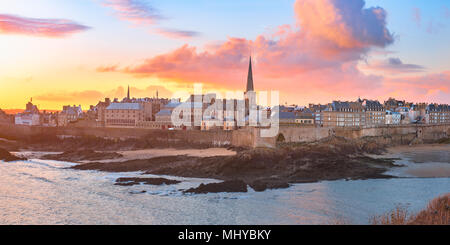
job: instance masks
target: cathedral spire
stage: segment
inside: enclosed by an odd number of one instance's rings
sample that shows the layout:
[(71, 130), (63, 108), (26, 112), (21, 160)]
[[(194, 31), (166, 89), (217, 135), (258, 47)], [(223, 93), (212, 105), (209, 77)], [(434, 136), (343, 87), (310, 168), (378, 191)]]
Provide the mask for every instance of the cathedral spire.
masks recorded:
[(252, 59), (250, 55), (249, 69), (248, 72), (247, 87), (246, 92), (249, 92), (254, 91), (253, 75), (252, 70)]

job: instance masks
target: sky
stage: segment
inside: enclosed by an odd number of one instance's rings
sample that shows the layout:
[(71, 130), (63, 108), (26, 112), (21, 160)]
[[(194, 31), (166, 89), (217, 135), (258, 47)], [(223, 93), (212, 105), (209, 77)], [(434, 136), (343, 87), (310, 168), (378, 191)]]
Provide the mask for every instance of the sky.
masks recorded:
[(334, 100), (355, 100), (359, 97), (384, 101), (390, 97), (415, 102), (450, 103), (450, 3), (446, 0), (266, 0), (105, 0), (33, 0), (0, 0), (0, 109), (20, 109), (31, 99), (42, 109), (59, 110), (64, 105), (82, 105), (84, 110), (106, 97), (124, 98), (128, 84), (134, 97), (154, 97), (157, 90), (160, 96), (171, 97), (175, 91), (192, 91), (193, 83), (201, 83), (206, 91), (240, 91), (245, 90), (249, 57), (253, 57), (255, 87), (257, 91), (280, 91), (280, 104), (328, 103)]

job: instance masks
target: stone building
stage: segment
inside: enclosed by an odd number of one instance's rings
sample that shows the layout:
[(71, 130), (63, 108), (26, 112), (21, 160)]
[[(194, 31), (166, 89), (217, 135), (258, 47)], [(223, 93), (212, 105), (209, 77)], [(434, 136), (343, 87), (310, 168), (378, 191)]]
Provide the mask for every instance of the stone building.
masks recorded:
[[(147, 124), (152, 128), (165, 130), (170, 129), (185, 129), (188, 127), (184, 126), (175, 127), (173, 122), (172, 121), (172, 114), (174, 110), (183, 104), (177, 100), (172, 100), (172, 101), (165, 105), (155, 116), (155, 121), (151, 123)], [(184, 105), (187, 106), (187, 104)]]
[(282, 124), (295, 124), (296, 122), (297, 115), (293, 112), (286, 112), (280, 111), (279, 116), (279, 123)]
[(347, 102), (335, 101), (328, 105), (326, 109), (322, 112), (323, 114), (323, 127), (361, 127), (365, 126), (366, 118), (366, 113), (364, 108), (361, 103), (357, 102)]
[(398, 112), (387, 110), (386, 111), (385, 120), (385, 124), (388, 125), (397, 125), (401, 124), (402, 115)]
[(144, 111), (142, 106), (138, 103), (112, 103), (105, 109), (105, 120), (106, 118), (105, 125), (107, 127), (137, 127), (139, 123), (144, 120)]
[(57, 117), (58, 117), (57, 122), (58, 122), (58, 126), (66, 126), (70, 123), (75, 122), (81, 118), (82, 118), (83, 114), (83, 112), (81, 106), (82, 105), (77, 106), (73, 105), (75, 106), (66, 105), (68, 106), (63, 106), (63, 110), (59, 113)]
[(431, 104), (427, 106), (428, 122), (430, 124), (446, 124), (450, 123), (450, 106), (446, 104), (439, 105), (437, 104)]
[(97, 115), (97, 126), (104, 127), (106, 122), (106, 109), (111, 103), (111, 102), (110, 98), (105, 98), (105, 101), (99, 101), (97, 105), (95, 106)]
[(16, 114), (15, 119), (15, 124), (19, 125), (36, 126), (41, 125), (41, 118), (39, 110), (36, 105), (33, 105), (31, 101), (27, 103), (25, 111), (21, 113)]
[(20, 113), (15, 116), (15, 124), (18, 125), (37, 126), (38, 126), (41, 124), (40, 119), (40, 115), (38, 114), (32, 114)]
[(312, 104), (309, 105), (309, 111), (310, 109), (313, 113), (314, 119), (314, 123), (317, 125), (322, 126), (323, 124), (323, 114), (322, 112), (327, 109), (327, 105), (323, 105), (319, 104), (318, 105)]
[(374, 100), (368, 100), (366, 99), (362, 101), (362, 106), (363, 106), (366, 113), (365, 118), (365, 125), (369, 127), (380, 126), (385, 125), (386, 121), (386, 110), (382, 104), (378, 101)]
[(406, 101), (402, 100), (404, 101), (397, 100), (393, 98), (389, 98), (388, 100), (384, 102), (384, 107), (386, 110), (395, 111), (398, 107), (402, 107), (406, 106)]
[(315, 124), (315, 119), (314, 121), (315, 116), (313, 112), (309, 109), (306, 109), (302, 111), (297, 113), (296, 116), (295, 122), (298, 124), (303, 125), (311, 125), (311, 126)]

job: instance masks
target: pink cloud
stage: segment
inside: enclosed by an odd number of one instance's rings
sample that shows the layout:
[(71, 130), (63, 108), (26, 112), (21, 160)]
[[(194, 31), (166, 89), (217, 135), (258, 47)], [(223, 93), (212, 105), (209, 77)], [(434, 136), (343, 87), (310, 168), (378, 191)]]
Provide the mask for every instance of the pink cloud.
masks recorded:
[(394, 38), (386, 27), (386, 11), (378, 7), (364, 8), (365, 1), (361, 0), (355, 0), (351, 1), (345, 0), (297, 0), (294, 7), (297, 17), (297, 21), (303, 29), (306, 34), (319, 39), (328, 41), (339, 49), (369, 48), (373, 46), (384, 47), (394, 42)]
[[(120, 71), (142, 77), (157, 77), (162, 79), (184, 83), (202, 82), (212, 87), (244, 90), (248, 61), (250, 53), (255, 57), (254, 77), (256, 90), (280, 90), (284, 98), (298, 103), (325, 102), (335, 99), (354, 99), (359, 96), (378, 98), (394, 93), (389, 87), (391, 83), (387, 83), (385, 77), (366, 75), (358, 69), (358, 63), (373, 49), (383, 49), (394, 42), (394, 37), (386, 26), (386, 11), (380, 7), (366, 9), (364, 0), (296, 0), (294, 7), (297, 26), (283, 25), (272, 34), (259, 36), (252, 40), (241, 38), (229, 38), (224, 42), (209, 45), (202, 51), (196, 47), (185, 45), (170, 52), (149, 58), (139, 65), (122, 68)], [(419, 66), (391, 60), (391, 66), (398, 70), (419, 69)], [(420, 91), (419, 86), (414, 92)]]
[(419, 27), (421, 24), (422, 19), (421, 14), (421, 10), (418, 8), (413, 8), (413, 19), (417, 24)]
[(101, 66), (96, 69), (96, 71), (101, 73), (104, 72), (113, 72), (117, 71), (118, 67), (118, 65), (111, 65), (107, 66)]
[[(113, 9), (116, 15), (119, 18), (123, 20), (128, 21), (136, 25), (144, 26), (153, 25), (157, 24), (160, 20), (168, 19), (166, 17), (160, 14), (160, 11), (150, 5), (147, 1), (141, 0), (103, 0), (102, 4), (107, 7)], [(154, 32), (163, 36), (175, 39), (182, 39), (191, 38), (199, 35), (199, 33), (194, 31), (172, 29), (166, 28), (158, 28), (154, 30)]]
[(385, 79), (385, 87), (389, 88), (389, 91), (393, 91), (398, 93), (402, 97), (409, 100), (414, 101), (432, 102), (443, 103), (450, 103), (450, 71), (445, 71), (440, 73), (436, 73), (418, 76), (408, 76), (397, 78), (389, 78)]
[[(393, 42), (393, 38), (385, 26), (385, 17), (384, 10), (377, 8), (364, 9), (362, 0), (358, 1), (314, 0), (297, 0), (295, 7), (298, 21), (302, 24), (301, 28), (293, 28), (286, 25), (280, 27), (278, 31), (269, 38), (258, 36), (254, 41), (241, 38), (230, 38), (225, 42), (214, 47), (209, 47), (208, 51), (198, 53), (197, 48), (186, 45), (169, 53), (150, 58), (139, 66), (126, 68), (125, 72), (151, 76), (156, 76), (168, 78), (181, 78), (191, 80), (202, 80), (218, 77), (216, 72), (229, 75), (238, 74), (247, 61), (248, 56), (251, 52), (256, 56), (259, 66), (264, 67), (265, 75), (272, 77), (284, 76), (288, 73), (295, 73), (335, 66), (339, 67), (344, 62), (358, 61), (372, 46), (383, 47)], [(343, 14), (347, 14), (362, 22), (357, 25), (350, 19), (342, 19)], [(342, 28), (343, 33), (325, 34), (324, 30), (332, 30)], [(320, 15), (334, 16), (334, 21), (322, 21)], [(314, 11), (319, 12), (311, 15), (308, 10)], [(328, 15), (322, 12), (326, 10), (331, 11)]]
[(201, 35), (198, 32), (181, 30), (169, 29), (157, 29), (156, 32), (160, 34), (169, 38), (178, 39), (187, 39)]
[(388, 59), (379, 61), (379, 60), (372, 63), (364, 67), (367, 68), (365, 69), (379, 71), (391, 74), (410, 73), (423, 72), (425, 71), (425, 67), (421, 66), (422, 65), (410, 64), (406, 64), (401, 61), (401, 59), (397, 58), (390, 58)]
[(0, 14), (0, 34), (17, 34), (34, 36), (53, 37), (63, 37), (71, 35), (89, 29), (89, 27), (79, 24), (69, 20), (61, 19), (47, 19), (29, 18), (12, 15), (4, 14)]
[(140, 0), (105, 0), (101, 3), (105, 6), (112, 8), (120, 19), (126, 20), (132, 22), (136, 24), (153, 24), (159, 20), (165, 18), (159, 14), (159, 11), (152, 7), (144, 1)]

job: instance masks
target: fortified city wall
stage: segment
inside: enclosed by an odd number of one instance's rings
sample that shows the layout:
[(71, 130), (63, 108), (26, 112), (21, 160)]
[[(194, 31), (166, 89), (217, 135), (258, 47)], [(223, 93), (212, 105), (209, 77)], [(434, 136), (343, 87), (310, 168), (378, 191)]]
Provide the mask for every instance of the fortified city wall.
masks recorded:
[[(216, 130), (206, 131), (197, 131), (193, 130), (181, 131), (166, 131), (150, 129), (132, 128), (71, 127), (34, 127), (9, 124), (0, 124), (0, 137), (11, 139), (25, 139), (42, 135), (75, 136), (85, 136), (124, 139), (145, 137), (185, 142), (188, 144), (202, 144), (214, 146), (260, 147), (275, 147), (277, 142), (277, 137), (266, 138), (260, 137), (260, 129), (256, 128), (248, 128), (231, 131)], [(383, 143), (396, 145), (400, 144), (421, 143), (431, 143), (446, 138), (450, 138), (450, 124), (445, 125), (410, 125), (388, 126), (372, 128), (327, 128), (304, 126), (280, 126), (279, 134), (283, 135), (284, 142), (289, 143), (299, 143), (314, 142), (332, 136), (338, 136), (353, 139), (360, 139), (369, 138), (378, 142)]]

